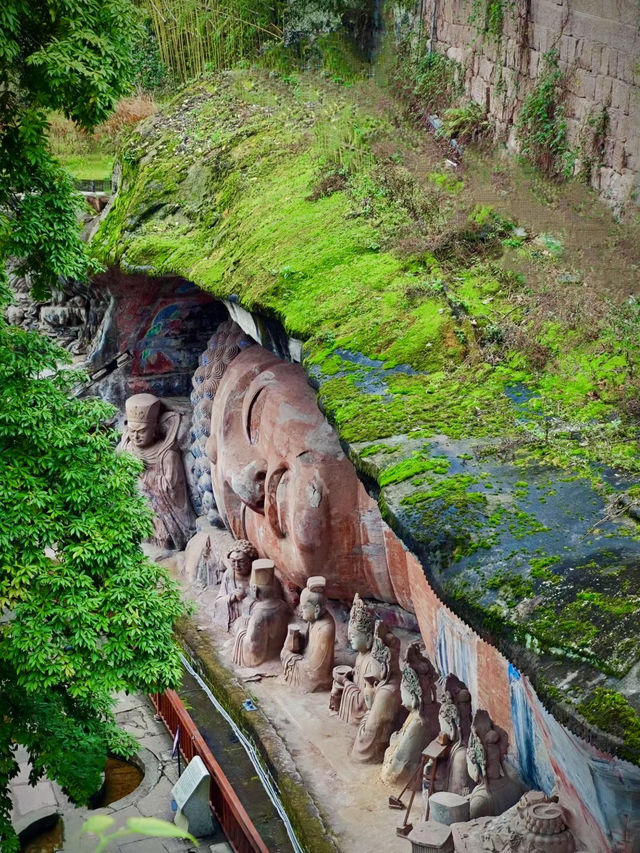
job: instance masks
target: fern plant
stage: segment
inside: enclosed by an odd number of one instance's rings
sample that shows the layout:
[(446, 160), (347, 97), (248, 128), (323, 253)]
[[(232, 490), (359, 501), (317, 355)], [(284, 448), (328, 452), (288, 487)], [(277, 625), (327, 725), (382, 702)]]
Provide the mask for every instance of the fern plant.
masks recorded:
[(548, 176), (555, 178), (569, 177), (572, 173), (576, 155), (570, 148), (567, 141), (567, 127), (563, 101), (566, 77), (559, 67), (557, 50), (553, 49), (543, 54), (543, 70), (534, 88), (526, 97), (516, 123), (516, 133), (522, 154)]

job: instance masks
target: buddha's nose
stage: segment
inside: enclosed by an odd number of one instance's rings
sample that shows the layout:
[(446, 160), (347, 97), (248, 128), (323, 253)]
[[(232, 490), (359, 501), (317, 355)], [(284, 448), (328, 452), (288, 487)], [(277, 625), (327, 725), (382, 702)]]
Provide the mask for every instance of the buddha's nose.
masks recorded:
[(251, 461), (239, 471), (233, 473), (231, 477), (231, 486), (242, 502), (257, 512), (264, 514), (265, 488), (265, 482), (267, 467), (265, 460), (260, 459)]

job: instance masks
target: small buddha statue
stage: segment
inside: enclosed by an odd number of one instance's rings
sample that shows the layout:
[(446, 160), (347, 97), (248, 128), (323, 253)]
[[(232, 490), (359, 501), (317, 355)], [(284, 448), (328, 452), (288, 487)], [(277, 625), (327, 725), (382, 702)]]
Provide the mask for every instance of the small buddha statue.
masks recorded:
[(516, 779), (506, 773), (503, 763), (507, 753), (508, 739), (505, 731), (494, 725), (488, 713), (482, 709), (474, 714), (467, 753), (467, 766), (470, 777), (477, 783), (470, 794), (470, 819), (487, 816), (499, 815), (514, 805), (522, 795), (524, 788)]
[(277, 659), (285, 641), (290, 613), (288, 606), (280, 596), (280, 587), (275, 578), (275, 566), (272, 560), (258, 559), (253, 561), (249, 585), (249, 595), (245, 600), (245, 613), (239, 623), (233, 650), (233, 662), (241, 667), (255, 667), (269, 660)]
[(382, 760), (391, 735), (396, 725), (401, 705), (400, 696), (400, 670), (399, 663), (400, 641), (381, 619), (375, 625), (373, 642), (371, 652), (371, 663), (365, 676), (364, 701), (367, 709), (358, 729), (350, 758), (359, 763), (375, 763)]
[(216, 543), (224, 529), (224, 525), (215, 507), (211, 493), (205, 493), (199, 501), (202, 514), (195, 519), (196, 532), (190, 539), (185, 548), (182, 572), (189, 583), (199, 582), (205, 587), (213, 584), (218, 585), (226, 567), (223, 562)]
[(366, 686), (365, 678), (372, 663), (371, 651), (375, 621), (375, 614), (356, 592), (353, 600), (348, 627), (348, 638), (350, 646), (357, 654), (353, 669), (346, 667), (337, 667), (334, 671), (334, 681), (331, 692), (330, 708), (337, 709), (341, 719), (348, 723), (359, 724), (367, 710), (364, 697), (364, 690)]
[(252, 564), (258, 557), (258, 552), (248, 540), (241, 539), (234, 542), (225, 555), (227, 566), (222, 577), (220, 588), (213, 608), (213, 620), (230, 632), (235, 622), (241, 615), (243, 602), (247, 597), (249, 592)]
[(191, 535), (195, 520), (188, 493), (182, 457), (177, 441), (181, 418), (179, 412), (163, 411), (163, 401), (151, 394), (145, 393), (134, 395), (128, 398), (125, 405), (127, 420), (119, 448), (129, 452), (144, 462), (144, 469), (140, 481), (142, 491), (148, 499), (154, 514), (154, 531), (152, 542), (162, 548), (183, 550)]
[(281, 653), (285, 681), (300, 693), (309, 693), (331, 689), (335, 638), (335, 621), (326, 608), (326, 579), (321, 576), (312, 576), (308, 581), (300, 596), (300, 609), (302, 618), (308, 626), (308, 634), (303, 634), (296, 625), (289, 626), (288, 635)]
[(392, 734), (384, 758), (381, 777), (386, 784), (403, 786), (409, 782), (414, 790), (419, 790), (422, 780), (419, 771), (422, 760), (422, 751), (439, 734), (438, 708), (435, 687), (438, 675), (430, 661), (422, 654), (421, 645), (418, 641), (408, 646), (403, 667), (400, 688), (401, 703), (409, 712), (401, 729)]

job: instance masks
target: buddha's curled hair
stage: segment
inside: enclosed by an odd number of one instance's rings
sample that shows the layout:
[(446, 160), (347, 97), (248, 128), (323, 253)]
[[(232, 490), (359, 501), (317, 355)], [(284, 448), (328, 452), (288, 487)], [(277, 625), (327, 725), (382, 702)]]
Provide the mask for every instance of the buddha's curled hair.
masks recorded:
[[(201, 515), (204, 501), (205, 507), (214, 505), (209, 461), (205, 453), (205, 443), (210, 434), (211, 411), (214, 398), (226, 368), (241, 350), (254, 343), (235, 322), (230, 319), (220, 324), (209, 340), (206, 349), (199, 358), (199, 365), (192, 378), (191, 404), (193, 413), (190, 450), (193, 475), (191, 479), (195, 484), (192, 496), (192, 501), (197, 512)], [(209, 494), (210, 498), (205, 500), (205, 496)]]

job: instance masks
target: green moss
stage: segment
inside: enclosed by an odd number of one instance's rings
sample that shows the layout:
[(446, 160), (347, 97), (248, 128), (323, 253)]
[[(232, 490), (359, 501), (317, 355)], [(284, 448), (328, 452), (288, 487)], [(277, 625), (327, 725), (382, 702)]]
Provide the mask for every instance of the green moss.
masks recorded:
[(562, 581), (562, 577), (555, 574), (550, 571), (550, 567), (560, 562), (560, 557), (558, 555), (534, 558), (530, 559), (529, 563), (531, 571), (531, 577), (539, 580), (556, 584)]
[(370, 445), (360, 450), (358, 455), (363, 458), (366, 458), (379, 453), (389, 454), (392, 453), (397, 452), (398, 448), (391, 445), (377, 443)]
[(638, 764), (640, 761), (640, 717), (637, 712), (621, 694), (608, 688), (597, 687), (589, 699), (579, 704), (578, 709), (588, 722), (607, 732), (623, 740), (622, 754)]
[(416, 451), (409, 458), (388, 467), (383, 470), (378, 479), (380, 486), (383, 486), (403, 481), (423, 472), (429, 471), (433, 471), (440, 474), (446, 474), (450, 466), (450, 462), (446, 456), (429, 457), (422, 452)]
[(489, 579), (486, 583), (486, 588), (497, 591), (505, 600), (509, 606), (514, 606), (524, 599), (532, 596), (534, 591), (531, 581), (517, 574), (508, 572), (499, 572)]

